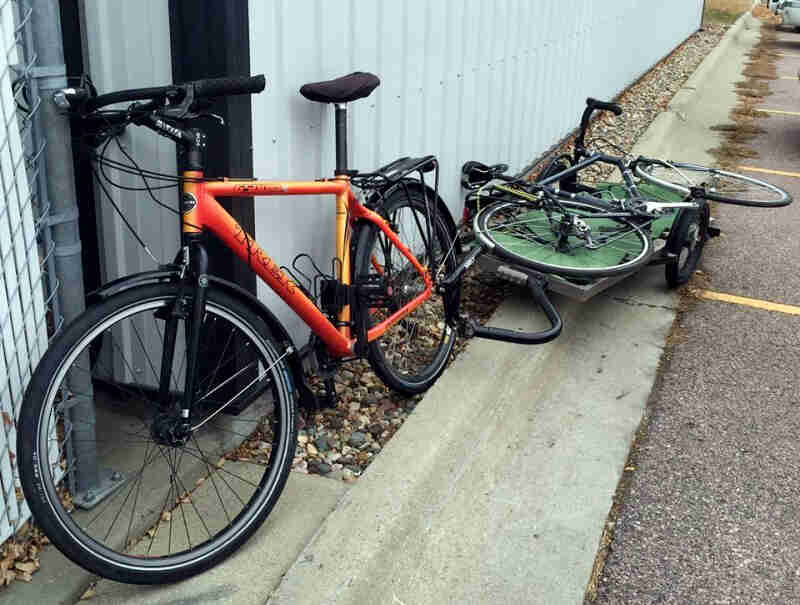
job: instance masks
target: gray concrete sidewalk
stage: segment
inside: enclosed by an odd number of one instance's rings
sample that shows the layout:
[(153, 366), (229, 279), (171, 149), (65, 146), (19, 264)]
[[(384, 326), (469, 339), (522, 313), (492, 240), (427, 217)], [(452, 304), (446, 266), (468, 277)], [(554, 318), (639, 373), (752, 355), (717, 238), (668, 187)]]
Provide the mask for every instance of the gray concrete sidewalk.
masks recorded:
[[(284, 578), (269, 603), (578, 603), (582, 599), (598, 542), (620, 472), (655, 377), (664, 341), (674, 316), (672, 294), (665, 293), (661, 271), (649, 271), (642, 278), (625, 283), (583, 305), (560, 299), (556, 301), (566, 316), (563, 336), (546, 346), (530, 347), (475, 340), (436, 384), (406, 424), (328, 518)], [(531, 329), (544, 323), (529, 300), (514, 297), (502, 306), (491, 323), (510, 328)]]

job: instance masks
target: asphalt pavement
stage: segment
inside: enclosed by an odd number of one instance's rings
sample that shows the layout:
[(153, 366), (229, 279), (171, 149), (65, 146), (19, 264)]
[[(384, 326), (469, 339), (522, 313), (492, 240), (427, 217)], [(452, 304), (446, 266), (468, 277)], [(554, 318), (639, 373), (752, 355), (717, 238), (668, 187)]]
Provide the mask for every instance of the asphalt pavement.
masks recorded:
[[(648, 418), (629, 463), (630, 479), (614, 529), (612, 548), (599, 584), (597, 604), (800, 603), (800, 441), (796, 438), (800, 432), (800, 316), (709, 300), (696, 300), (680, 316), (665, 361), (665, 367), (648, 404)], [(792, 305), (800, 305), (800, 242), (796, 234), (800, 219), (800, 204), (769, 210), (717, 205), (715, 211), (725, 235), (710, 242), (700, 267), (710, 281), (705, 287), (711, 291)], [(779, 51), (778, 79), (770, 82), (771, 95), (766, 97), (759, 108), (793, 113), (772, 113), (757, 123), (766, 130), (752, 144), (760, 156), (741, 162), (750, 175), (786, 188), (797, 201), (800, 196), (800, 34), (781, 30), (773, 50)], [(796, 173), (791, 177), (764, 171)], [(694, 100), (703, 103), (702, 90)]]

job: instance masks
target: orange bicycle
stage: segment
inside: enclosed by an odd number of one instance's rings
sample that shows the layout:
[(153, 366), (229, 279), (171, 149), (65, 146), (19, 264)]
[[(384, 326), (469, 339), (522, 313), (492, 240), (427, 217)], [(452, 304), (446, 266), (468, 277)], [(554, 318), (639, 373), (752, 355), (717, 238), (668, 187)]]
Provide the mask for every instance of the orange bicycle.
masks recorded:
[[(181, 189), (182, 244), (174, 263), (108, 283), (93, 295), (96, 301), (52, 342), (32, 378), (20, 413), (18, 463), (24, 493), (37, 523), (60, 550), (79, 565), (113, 580), (135, 583), (171, 582), (201, 572), (227, 557), (257, 529), (273, 508), (287, 480), (297, 445), (296, 403), (314, 404), (314, 396), (305, 384), (300, 353), (275, 315), (246, 290), (208, 273), (207, 233), (213, 234), (278, 294), (311, 328), (312, 336), (302, 355), (326, 372), (329, 399), (334, 395), (330, 373), (343, 361), (365, 356), (385, 384), (403, 393), (421, 393), (442, 373), (454, 345), (459, 296), (457, 281), (443, 279), (455, 269), (454, 223), (438, 192), (438, 165), (435, 157), (402, 158), (370, 174), (351, 171), (347, 166), (346, 103), (369, 95), (380, 83), (375, 75), (358, 72), (335, 80), (304, 85), (300, 91), (309, 100), (336, 105), (336, 168), (334, 177), (305, 183), (205, 177), (204, 168), (205, 133), (191, 124), (208, 115), (209, 99), (227, 95), (259, 93), (265, 88), (264, 76), (205, 80), (161, 87), (121, 91), (97, 96), (86, 86), (59, 91), (55, 100), (79, 118), (101, 164), (138, 173), (150, 191), (148, 180), (167, 177), (107, 158), (104, 149), (131, 124), (145, 127), (178, 143), (186, 166), (177, 182)], [(336, 207), (336, 252), (327, 274), (305, 255), (315, 274), (307, 277), (294, 261), (294, 271), (282, 269), (220, 205), (216, 197), (315, 195), (334, 195)], [(130, 104), (123, 109), (103, 109), (118, 103)], [(353, 186), (365, 195), (363, 204)]]

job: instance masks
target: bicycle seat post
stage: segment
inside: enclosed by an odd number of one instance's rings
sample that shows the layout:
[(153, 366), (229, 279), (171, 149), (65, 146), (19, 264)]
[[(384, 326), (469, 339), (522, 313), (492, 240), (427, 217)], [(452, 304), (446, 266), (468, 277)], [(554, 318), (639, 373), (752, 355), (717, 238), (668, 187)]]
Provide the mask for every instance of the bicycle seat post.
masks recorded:
[(347, 103), (335, 103), (335, 126), (336, 148), (336, 160), (335, 177), (348, 176), (347, 153)]

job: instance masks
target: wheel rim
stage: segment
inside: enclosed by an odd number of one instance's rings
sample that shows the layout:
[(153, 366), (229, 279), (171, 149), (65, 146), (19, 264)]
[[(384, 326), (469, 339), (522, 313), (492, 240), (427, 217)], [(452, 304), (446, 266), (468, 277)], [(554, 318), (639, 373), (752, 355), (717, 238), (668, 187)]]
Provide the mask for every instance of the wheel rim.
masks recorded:
[[(171, 447), (156, 443), (149, 428), (154, 394), (148, 389), (159, 369), (149, 348), (163, 333), (145, 327), (146, 315), (167, 307), (169, 300), (163, 297), (133, 304), (97, 324), (71, 351), (52, 379), (38, 424), (39, 466), (48, 499), (63, 529), (71, 535), (73, 542), (108, 564), (136, 571), (169, 570), (200, 562), (213, 555), (251, 527), (257, 515), (282, 487), (277, 479), (292, 452), (287, 425), (280, 417), (288, 412), (282, 402), (291, 396), (278, 373), (282, 366), (273, 364), (281, 355), (238, 316), (209, 302), (205, 320), (206, 334), (223, 334), (225, 330), (211, 322), (225, 321), (230, 329), (218, 358), (207, 365), (215, 370), (201, 379), (200, 390), (206, 401), (222, 401), (208, 397), (236, 394), (243, 383), (255, 387), (246, 394), (261, 391), (257, 399), (237, 417), (219, 416), (197, 430), (184, 447)], [(93, 428), (98, 437), (94, 442), (101, 471), (108, 467), (120, 474), (120, 486), (90, 511), (71, 506), (70, 468), (65, 469), (66, 449), (84, 445), (76, 428)], [(94, 361), (91, 368), (96, 419), (94, 428), (65, 414), (64, 404), (77, 397), (64, 380), (68, 375), (86, 373), (86, 355), (80, 355), (99, 337), (111, 361)], [(181, 384), (177, 345), (173, 386)], [(262, 454), (248, 461), (242, 453), (252, 453), (257, 438)], [(116, 380), (97, 379), (104, 372)], [(139, 371), (140, 382), (129, 380)], [(132, 360), (145, 361), (140, 369)], [(166, 475), (166, 484), (157, 479)]]
[(769, 183), (747, 176), (697, 165), (682, 163), (665, 163), (655, 162), (636, 164), (636, 175), (651, 183), (685, 195), (690, 194), (690, 187), (702, 187), (706, 191), (707, 199), (741, 205), (768, 206), (779, 206), (789, 204), (792, 200), (785, 191)]
[[(506, 255), (524, 262), (547, 268), (554, 272), (577, 273), (584, 272), (589, 274), (606, 270), (638, 266), (649, 251), (647, 237), (638, 226), (624, 220), (592, 217), (597, 213), (603, 211), (588, 205), (571, 202), (563, 205), (565, 210), (538, 208), (516, 203), (500, 204), (488, 209), (478, 217), (476, 231), (500, 249)], [(559, 242), (565, 243), (556, 228), (569, 215), (577, 216), (588, 229), (593, 248), (587, 247), (588, 242), (585, 233), (581, 234), (582, 227), (572, 228), (566, 239), (566, 246), (559, 247)]]

